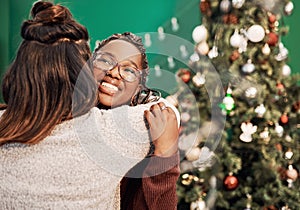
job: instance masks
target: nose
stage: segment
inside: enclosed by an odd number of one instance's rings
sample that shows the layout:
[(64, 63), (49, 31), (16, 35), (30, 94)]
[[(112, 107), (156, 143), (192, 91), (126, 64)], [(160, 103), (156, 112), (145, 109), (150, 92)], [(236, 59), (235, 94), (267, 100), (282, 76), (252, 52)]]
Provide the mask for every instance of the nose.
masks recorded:
[(117, 66), (112, 69), (107, 71), (106, 74), (109, 75), (114, 78), (121, 79), (120, 74), (119, 76), (118, 66)]

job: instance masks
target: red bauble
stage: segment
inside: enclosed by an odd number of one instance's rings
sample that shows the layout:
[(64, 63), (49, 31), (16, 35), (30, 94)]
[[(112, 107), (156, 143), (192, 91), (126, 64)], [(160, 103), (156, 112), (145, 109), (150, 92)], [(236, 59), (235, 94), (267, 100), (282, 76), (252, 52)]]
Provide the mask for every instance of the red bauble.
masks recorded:
[(210, 2), (205, 0), (201, 0), (199, 7), (202, 14), (209, 16), (213, 15), (212, 14), (211, 8), (210, 6)]
[(276, 20), (276, 15), (272, 14), (271, 14), (268, 19), (269, 21), (269, 23), (274, 23)]
[(292, 111), (294, 112), (298, 112), (300, 109), (300, 101), (296, 102), (294, 105), (293, 103)]
[(278, 83), (276, 86), (276, 87), (278, 91), (279, 96), (280, 95), (284, 92), (285, 88), (283, 84), (282, 83)]
[(241, 54), (237, 51), (239, 50), (234, 50), (231, 55), (230, 58), (230, 59), (232, 62), (238, 59), (240, 55)]
[(238, 17), (234, 14), (226, 14), (222, 16), (222, 19), (225, 24), (237, 24), (238, 22)]
[(279, 210), (273, 205), (269, 206), (267, 206), (263, 207), (263, 210)]
[(191, 72), (187, 69), (179, 69), (177, 73), (177, 74), (182, 80), (183, 81), (186, 83), (190, 81), (191, 77)]
[(267, 42), (269, 45), (270, 46), (275, 46), (278, 42), (278, 35), (276, 33), (272, 32), (271, 31), (268, 35), (267, 33)]
[(288, 122), (288, 118), (287, 114), (283, 114), (280, 118), (281, 123), (286, 124)]
[(226, 189), (229, 190), (233, 190), (237, 188), (238, 186), (238, 182), (239, 184), (237, 177), (236, 177), (232, 175), (229, 175), (225, 177), (224, 182), (223, 182)]
[(278, 142), (275, 146), (275, 147), (277, 150), (278, 151), (282, 151), (282, 145), (279, 143)]

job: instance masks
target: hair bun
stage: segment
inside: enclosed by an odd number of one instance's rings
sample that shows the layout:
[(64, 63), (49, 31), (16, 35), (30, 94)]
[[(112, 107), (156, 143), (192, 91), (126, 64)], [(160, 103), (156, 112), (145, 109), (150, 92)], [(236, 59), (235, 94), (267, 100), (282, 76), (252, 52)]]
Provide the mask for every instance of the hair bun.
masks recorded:
[(52, 4), (54, 3), (49, 2), (39, 1), (35, 3), (34, 3), (33, 7), (31, 11), (31, 15), (34, 19), (36, 15), (36, 14), (54, 5)]
[(85, 27), (76, 22), (73, 18), (71, 13), (69, 9), (63, 6), (59, 5), (54, 5), (53, 3), (44, 1), (37, 1), (33, 6), (31, 10), (32, 19), (24, 21), (21, 27), (21, 35), (25, 40), (30, 41), (34, 40), (45, 44), (51, 44), (59, 40), (71, 40), (76, 41), (81, 39), (88, 40), (88, 33)]
[(54, 5), (53, 3), (44, 1), (37, 1), (33, 6), (31, 12), (31, 16), (33, 17), (33, 21), (37, 22), (46, 23), (64, 22), (72, 19), (72, 15), (69, 11), (69, 10), (62, 6), (58, 5)]

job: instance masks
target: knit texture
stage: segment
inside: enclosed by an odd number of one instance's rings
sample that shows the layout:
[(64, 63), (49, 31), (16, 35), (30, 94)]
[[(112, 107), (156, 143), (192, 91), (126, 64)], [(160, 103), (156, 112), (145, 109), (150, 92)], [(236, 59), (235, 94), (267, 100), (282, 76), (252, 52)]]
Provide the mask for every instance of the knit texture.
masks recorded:
[(143, 111), (150, 108), (151, 104), (132, 107), (124, 106), (110, 110), (101, 110), (94, 108), (84, 115), (57, 125), (50, 135), (36, 145), (26, 145), (18, 143), (9, 143), (0, 147), (0, 209), (98, 209), (103, 210), (120, 209), (120, 181), (127, 171), (144, 158), (149, 150), (149, 136), (144, 122)]
[(177, 204), (176, 183), (180, 174), (179, 163), (180, 161), (179, 156), (179, 152), (170, 157), (152, 157), (144, 160), (130, 170), (129, 174), (132, 173), (141, 173), (143, 178), (136, 178), (124, 177), (121, 182), (121, 210), (177, 210)]

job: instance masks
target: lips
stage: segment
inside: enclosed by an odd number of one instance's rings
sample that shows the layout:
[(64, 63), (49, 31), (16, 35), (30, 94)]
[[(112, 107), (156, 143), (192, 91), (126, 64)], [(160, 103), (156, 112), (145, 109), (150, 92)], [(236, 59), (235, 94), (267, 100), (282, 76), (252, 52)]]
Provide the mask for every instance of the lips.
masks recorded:
[(118, 91), (119, 91), (118, 87), (110, 83), (104, 81), (100, 83), (99, 87), (99, 91), (107, 94), (112, 95), (116, 93)]

